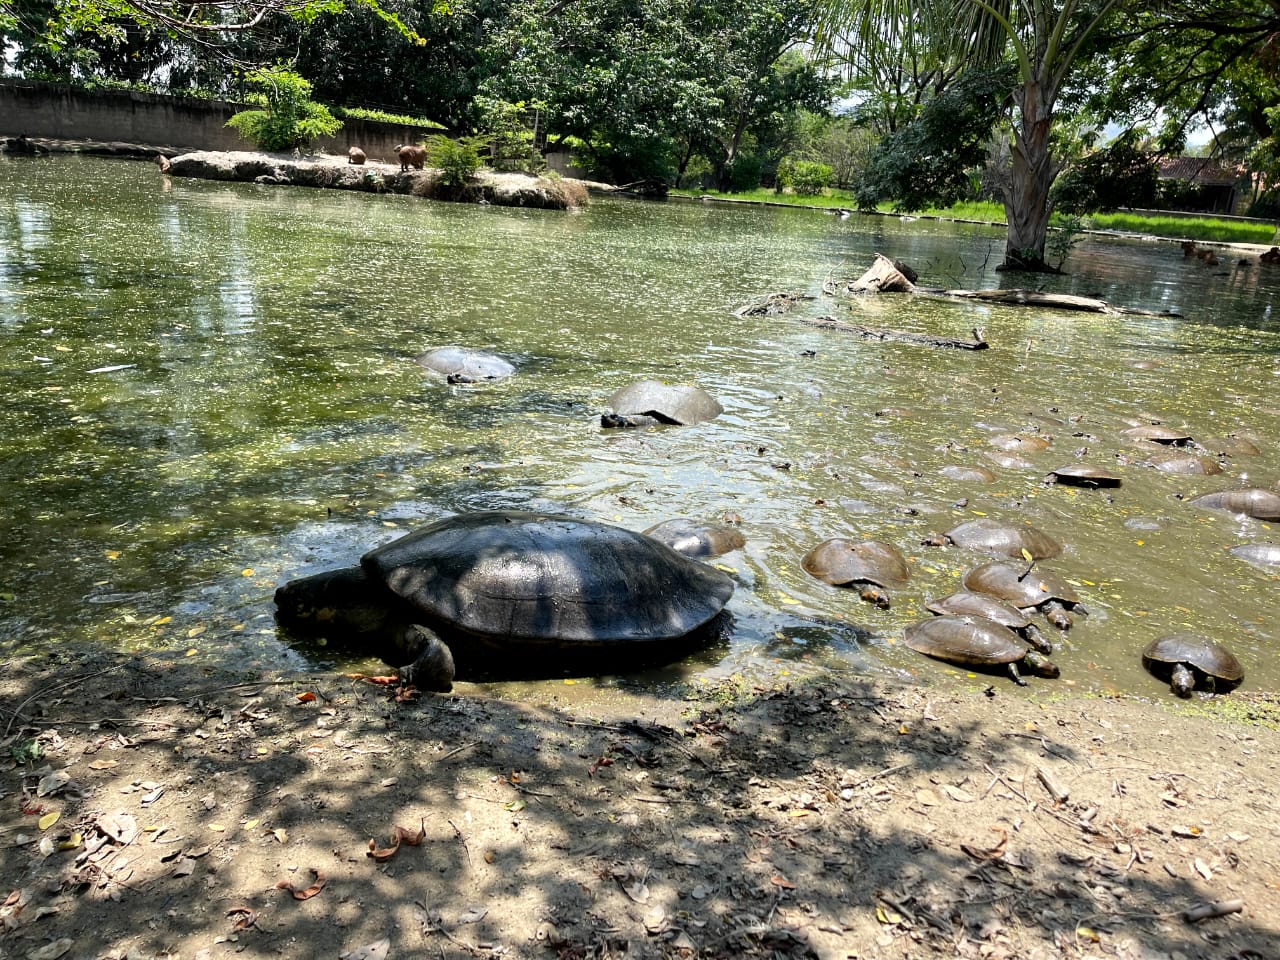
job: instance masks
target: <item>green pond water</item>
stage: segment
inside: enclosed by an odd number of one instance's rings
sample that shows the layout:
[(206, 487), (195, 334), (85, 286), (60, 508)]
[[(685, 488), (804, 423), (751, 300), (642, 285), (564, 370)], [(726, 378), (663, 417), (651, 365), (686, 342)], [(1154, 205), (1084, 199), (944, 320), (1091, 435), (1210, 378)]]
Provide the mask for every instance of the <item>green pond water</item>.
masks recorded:
[[(736, 513), (748, 545), (717, 562), (737, 578), (731, 638), (673, 669), (595, 683), (656, 686), (671, 679), (839, 672), (941, 678), (960, 672), (903, 648), (901, 631), (984, 557), (918, 541), (976, 515), (1031, 522), (1067, 544), (1065, 556), (1041, 565), (1069, 577), (1092, 613), (1059, 641), (1060, 681), (1032, 680), (1038, 689), (1163, 691), (1141, 668), (1137, 651), (1160, 633), (1193, 628), (1228, 641), (1247, 668), (1246, 689), (1273, 689), (1280, 674), (1280, 574), (1234, 558), (1230, 545), (1280, 539), (1274, 525), (1188, 506), (1181, 498), (1234, 485), (1274, 486), (1280, 476), (1280, 269), (1228, 259), (1211, 269), (1167, 243), (1087, 241), (1074, 249), (1062, 278), (1000, 276), (1001, 230), (755, 207), (600, 200), (574, 214), (434, 203), (415, 199), (162, 178), (150, 164), (71, 157), (0, 160), (0, 644), (11, 653), (84, 643), (185, 655), (258, 669), (332, 667), (331, 651), (287, 643), (274, 626), (271, 591), (287, 578), (349, 563), (370, 546), (455, 511), (497, 508), (556, 510), (639, 529), (675, 515), (710, 521)], [(984, 287), (1030, 284), (1183, 317), (1098, 315), (888, 296), (847, 304), (821, 296), (824, 278), (858, 276), (878, 250), (915, 266), (926, 285)], [(884, 611), (807, 576), (798, 561), (817, 542), (834, 536), (890, 541), (908, 556), (914, 574)], [(724, 415), (698, 427), (603, 432), (598, 419), (613, 391), (641, 377), (699, 384), (723, 403)], [(1141, 464), (1153, 453), (1120, 434), (1137, 420), (1162, 420), (1200, 438), (1247, 434), (1262, 452), (1228, 458), (1221, 476), (1170, 476)], [(446, 344), (493, 350), (517, 364), (518, 375), (495, 386), (448, 386), (412, 362), (417, 353)], [(962, 337), (982, 326), (993, 349), (975, 353), (867, 340), (801, 323), (824, 313), (866, 324)], [(1046, 471), (1076, 461), (1117, 468), (1124, 485), (1111, 491), (1043, 485)], [(993, 436), (1037, 432), (1053, 440), (1022, 469), (992, 464)], [(788, 317), (738, 318), (732, 310), (775, 290), (817, 295)], [(994, 483), (950, 480), (940, 469), (973, 463), (993, 469)]]

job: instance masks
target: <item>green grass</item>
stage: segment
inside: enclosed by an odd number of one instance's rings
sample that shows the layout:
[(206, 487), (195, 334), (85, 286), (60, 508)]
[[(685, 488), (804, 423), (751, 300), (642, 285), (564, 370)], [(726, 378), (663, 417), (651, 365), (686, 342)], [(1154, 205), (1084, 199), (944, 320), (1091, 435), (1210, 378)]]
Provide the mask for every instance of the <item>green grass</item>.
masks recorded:
[(840, 190), (828, 190), (824, 194), (815, 196), (804, 196), (793, 194), (779, 194), (771, 189), (758, 189), (750, 191), (731, 193), (713, 190), (693, 189), (672, 189), (670, 194), (692, 197), (710, 196), (714, 198), (744, 202), (773, 203), (801, 206), (854, 209), (855, 205), (849, 192)]

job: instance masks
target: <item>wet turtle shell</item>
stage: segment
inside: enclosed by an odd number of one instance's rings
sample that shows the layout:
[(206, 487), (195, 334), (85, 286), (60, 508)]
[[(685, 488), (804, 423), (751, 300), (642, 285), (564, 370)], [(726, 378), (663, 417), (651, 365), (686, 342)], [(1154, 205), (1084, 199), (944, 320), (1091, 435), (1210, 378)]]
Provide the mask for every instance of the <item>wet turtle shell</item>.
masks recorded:
[(1196, 687), (1224, 693), (1239, 684), (1244, 678), (1244, 669), (1234, 655), (1224, 646), (1216, 641), (1194, 633), (1176, 633), (1154, 639), (1144, 650), (1142, 656), (1144, 666), (1157, 677), (1169, 680), (1173, 691), (1183, 697), (1188, 697)]
[(1192, 498), (1189, 503), (1194, 506), (1224, 510), (1238, 514), (1243, 514), (1263, 521), (1280, 521), (1280, 493), (1262, 488), (1240, 488), (1206, 494)]
[(993, 437), (988, 441), (989, 445), (999, 450), (1007, 452), (1037, 452), (1048, 448), (1052, 443), (1050, 439), (1038, 434), (1001, 434)]
[(415, 358), (415, 362), (429, 370), (442, 374), (452, 383), (470, 383), (501, 380), (512, 375), (516, 368), (506, 360), (492, 353), (451, 346), (436, 349), (422, 354)]
[(910, 571), (903, 555), (892, 545), (878, 541), (855, 542), (841, 538), (833, 538), (821, 543), (803, 557), (801, 563), (803, 569), (812, 576), (834, 586), (859, 588), (863, 598), (885, 609), (890, 605), (886, 588), (901, 586), (909, 581)]
[(1263, 568), (1280, 566), (1280, 543), (1268, 542), (1258, 542), (1237, 545), (1230, 548), (1229, 552), (1234, 556), (1252, 564)]
[(1066, 581), (1052, 572), (1005, 563), (990, 563), (968, 570), (961, 581), (967, 590), (989, 594), (1023, 609), (1034, 608), (1041, 609), (1059, 629), (1069, 629), (1072, 619), (1064, 612), (1079, 603), (1079, 597)]
[(1232, 457), (1245, 456), (1258, 456), (1261, 451), (1259, 445), (1248, 437), (1234, 434), (1230, 434), (1222, 437), (1205, 438), (1199, 445), (1205, 450), (1214, 455), (1223, 455)]
[(1175, 453), (1169, 453), (1149, 458), (1144, 464), (1164, 473), (1179, 475), (1215, 475), (1223, 472), (1221, 465), (1212, 457), (1191, 454)]
[(936, 615), (968, 616), (990, 620), (1012, 630), (1041, 652), (1052, 653), (1052, 646), (1042, 635), (1028, 616), (1020, 609), (989, 595), (968, 591), (959, 591), (927, 603), (925, 608)]
[(1161, 424), (1150, 424), (1132, 427), (1121, 432), (1127, 438), (1143, 442), (1151, 442), (1173, 446), (1186, 446), (1193, 442), (1190, 434)]
[(956, 481), (989, 483), (994, 482), (997, 478), (993, 472), (981, 466), (947, 465), (939, 470), (940, 475)]
[(1024, 549), (1035, 559), (1048, 559), (1060, 556), (1063, 546), (1047, 534), (1030, 525), (1009, 523), (990, 518), (979, 518), (954, 526), (939, 538), (934, 537), (921, 542), (931, 545), (938, 545), (939, 541), (963, 548), (976, 550), (997, 556), (1020, 557)]
[(653, 423), (680, 425), (692, 425), (715, 418), (723, 412), (721, 404), (698, 387), (690, 385), (672, 385), (653, 380), (643, 380), (616, 391), (608, 401), (614, 415), (605, 414), (602, 418), (602, 426), (646, 425)]
[(1044, 479), (1046, 483), (1055, 483), (1092, 488), (1117, 487), (1123, 482), (1121, 477), (1100, 467), (1081, 464), (1073, 464), (1058, 468), (1049, 472)]
[(376, 636), (405, 623), (424, 624), (449, 644), (458, 662), (490, 668), (493, 660), (529, 658), (543, 667), (634, 661), (653, 651), (665, 653), (691, 645), (695, 635), (719, 615), (734, 590), (733, 581), (723, 572), (690, 559), (643, 534), (592, 521), (521, 511), (492, 511), (458, 515), (429, 525), (367, 553), (356, 567), (285, 583), (276, 593), (278, 616), (288, 625), (312, 623)]
[(982, 617), (946, 615), (909, 625), (904, 632), (904, 642), (909, 648), (934, 658), (961, 665), (980, 667), (1005, 667), (1016, 682), (1023, 683), (1017, 668), (1020, 663), (1031, 672), (1051, 678), (1059, 675), (1058, 668), (1032, 649), (1008, 627)]
[(745, 537), (736, 527), (720, 524), (704, 524), (684, 518), (676, 518), (656, 524), (645, 530), (644, 534), (665, 544), (683, 555), (693, 558), (716, 557), (742, 547), (746, 541)]
[(988, 451), (983, 454), (988, 460), (1005, 469), (1030, 471), (1036, 469), (1035, 465), (1025, 458), (1013, 453), (994, 451)]

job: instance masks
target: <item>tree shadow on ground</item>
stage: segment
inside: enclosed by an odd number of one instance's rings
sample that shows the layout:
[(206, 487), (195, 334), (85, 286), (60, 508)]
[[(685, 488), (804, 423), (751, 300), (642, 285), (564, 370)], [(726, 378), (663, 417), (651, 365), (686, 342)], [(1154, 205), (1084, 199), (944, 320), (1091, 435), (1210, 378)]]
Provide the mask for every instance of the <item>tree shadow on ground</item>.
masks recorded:
[[(398, 704), (388, 692), (339, 675), (271, 679), (218, 673), (182, 661), (68, 654), (61, 663), (14, 661), (0, 687), (6, 745), (19, 759), (6, 777), (0, 865), (14, 892), (4, 910), (9, 950), (23, 957), (62, 941), (67, 957), (381, 956), (692, 957), (996, 956), (1263, 957), (1275, 942), (1276, 896), (1258, 867), (1277, 852), (1275, 836), (1240, 837), (1270, 801), (1266, 756), (1275, 754), (1272, 731), (1245, 728), (1201, 738), (1205, 754), (1191, 753), (1183, 717), (1161, 717), (1159, 733), (1129, 730), (1137, 705), (1054, 702), (910, 688), (854, 679), (692, 701), (635, 700), (601, 709), (535, 707), (485, 698), (479, 686), (449, 696)], [(1178, 913), (1205, 900), (1244, 898), (1247, 912), (1191, 926)], [(127, 842), (111, 834), (113, 817), (131, 817), (137, 828)], [(71, 779), (41, 798), (36, 786), (60, 769)], [(41, 831), (40, 817), (56, 811), (60, 820)], [(392, 838), (401, 826), (418, 845)]]

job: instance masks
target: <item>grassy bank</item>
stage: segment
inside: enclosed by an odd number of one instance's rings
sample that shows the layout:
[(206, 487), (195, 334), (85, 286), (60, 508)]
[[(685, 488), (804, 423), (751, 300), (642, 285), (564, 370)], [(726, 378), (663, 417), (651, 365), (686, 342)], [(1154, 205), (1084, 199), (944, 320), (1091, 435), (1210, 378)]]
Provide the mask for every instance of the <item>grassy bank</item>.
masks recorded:
[[(1182, 217), (1174, 215), (1146, 215), (1116, 212), (1092, 214), (1082, 219), (1082, 228), (1089, 230), (1111, 230), (1177, 239), (1187, 239), (1211, 242), (1271, 245), (1278, 242), (1276, 226), (1270, 224), (1201, 217)], [(857, 209), (849, 191), (831, 190), (820, 196), (802, 196), (776, 193), (771, 190), (757, 190), (732, 194), (709, 191), (679, 190), (672, 193), (687, 196), (703, 196), (744, 202), (775, 203), (811, 207)], [(992, 202), (965, 202), (946, 207), (933, 207), (917, 212), (913, 216), (1004, 224), (1004, 211), (1000, 204)], [(1051, 222), (1056, 226), (1065, 226), (1064, 220), (1055, 215)], [(894, 212), (885, 206), (879, 212), (889, 214)]]

